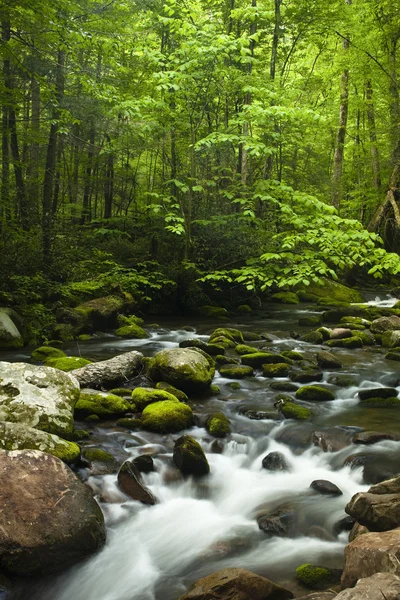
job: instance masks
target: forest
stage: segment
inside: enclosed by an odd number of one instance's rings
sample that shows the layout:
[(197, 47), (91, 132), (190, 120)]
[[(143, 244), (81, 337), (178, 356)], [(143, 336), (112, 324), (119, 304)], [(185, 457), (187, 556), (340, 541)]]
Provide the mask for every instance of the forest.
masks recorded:
[(87, 286), (94, 291), (118, 284), (141, 299), (142, 304), (159, 301), (168, 290), (179, 290), (179, 310), (190, 312), (228, 289), (240, 298), (317, 282), (324, 276), (342, 279), (373, 278), (390, 282), (400, 270), (399, 249), (400, 121), (400, 87), (398, 64), (400, 49), (400, 5), (390, 0), (146, 0), (15, 0), (0, 4), (1, 32), (0, 104), (1, 108), (0, 270), (0, 302), (10, 305), (57, 300), (66, 286)]

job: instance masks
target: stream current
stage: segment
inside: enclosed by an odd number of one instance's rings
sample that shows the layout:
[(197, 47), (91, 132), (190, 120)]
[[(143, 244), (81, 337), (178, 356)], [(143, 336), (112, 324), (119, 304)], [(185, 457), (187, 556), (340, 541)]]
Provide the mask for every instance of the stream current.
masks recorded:
[[(371, 446), (350, 444), (352, 434), (363, 429), (400, 433), (400, 422), (396, 409), (360, 409), (357, 397), (358, 389), (391, 385), (400, 390), (399, 364), (386, 360), (379, 346), (353, 350), (333, 349), (344, 365), (338, 373), (353, 376), (354, 386), (343, 388), (327, 382), (333, 372), (324, 372), (323, 384), (335, 393), (336, 401), (307, 404), (316, 412), (312, 422), (253, 420), (243, 414), (243, 408), (256, 411), (272, 410), (277, 392), (270, 388), (271, 380), (258, 375), (240, 381), (240, 389), (231, 389), (231, 381), (216, 374), (213, 382), (220, 387), (221, 393), (208, 399), (191, 399), (199, 425), (210, 412), (223, 411), (231, 421), (232, 433), (225, 441), (223, 454), (211, 452), (212, 439), (200, 425), (188, 430), (201, 444), (207, 455), (211, 470), (210, 475), (200, 480), (182, 479), (172, 464), (173, 443), (181, 434), (159, 435), (143, 431), (127, 431), (111, 422), (93, 425), (81, 424), (93, 434), (86, 445), (104, 448), (121, 462), (143, 454), (152, 454), (156, 471), (143, 475), (144, 482), (158, 499), (157, 505), (149, 507), (131, 500), (118, 489), (115, 474), (97, 475), (82, 469), (77, 473), (92, 488), (105, 516), (108, 532), (107, 545), (96, 555), (59, 576), (20, 583), (10, 596), (14, 600), (177, 600), (196, 579), (226, 567), (246, 568), (292, 589), (298, 597), (304, 593), (295, 584), (295, 570), (300, 564), (309, 563), (338, 568), (343, 567), (343, 551), (348, 539), (348, 531), (337, 533), (336, 523), (345, 516), (344, 507), (355, 492), (366, 490), (372, 482), (399, 473), (400, 441), (385, 440)], [(150, 357), (161, 349), (177, 347), (182, 340), (196, 337), (206, 340), (214, 328), (222, 325), (213, 323), (194, 323), (196, 333), (185, 331), (182, 322), (161, 323), (161, 329), (148, 329), (152, 337), (146, 340), (121, 340), (111, 335), (65, 347), (66, 354), (101, 360), (135, 348)], [(290, 330), (305, 332), (297, 323), (299, 317), (313, 312), (275, 306), (269, 318), (246, 318), (225, 325), (267, 334), (273, 341), (250, 343), (274, 351), (297, 350), (312, 360), (321, 348), (292, 339)], [(295, 528), (288, 537), (268, 537), (258, 528), (257, 517), (281, 509), (296, 513)], [(271, 472), (261, 467), (263, 456), (274, 451), (282, 452), (289, 466), (288, 471)], [(309, 487), (311, 482), (318, 479), (328, 480), (339, 487), (343, 496), (322, 496)], [(313, 443), (313, 432), (322, 432), (333, 444), (333, 451), (325, 452)], [(0, 360), (30, 361), (26, 350), (16, 353), (0, 353)], [(143, 380), (134, 382), (134, 386), (143, 384)]]

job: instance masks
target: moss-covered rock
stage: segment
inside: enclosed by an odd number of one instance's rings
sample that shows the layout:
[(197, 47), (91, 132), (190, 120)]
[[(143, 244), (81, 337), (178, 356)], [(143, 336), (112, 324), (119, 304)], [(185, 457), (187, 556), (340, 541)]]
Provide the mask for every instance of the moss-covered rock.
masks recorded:
[(346, 321), (350, 317), (360, 317), (364, 319), (369, 320), (371, 314), (371, 310), (367, 305), (362, 306), (357, 306), (339, 307), (324, 312), (322, 316), (323, 322), (328, 323), (335, 323), (340, 322), (343, 317), (346, 317)]
[(311, 367), (305, 367), (301, 369), (294, 369), (289, 373), (289, 377), (293, 382), (298, 383), (309, 383), (315, 381), (321, 381), (323, 378), (323, 372), (318, 369), (314, 367), (310, 366)]
[(82, 457), (91, 462), (97, 461), (98, 462), (111, 463), (115, 463), (115, 458), (109, 453), (100, 448), (90, 447), (86, 447), (82, 449)]
[(316, 356), (318, 365), (322, 369), (339, 369), (343, 367), (342, 362), (334, 355), (329, 352), (323, 351), (319, 351)]
[(360, 330), (355, 330), (351, 333), (353, 333), (353, 337), (356, 337), (360, 339), (363, 345), (375, 345), (377, 342), (377, 338), (371, 331), (367, 330), (362, 331)]
[(376, 397), (374, 398), (367, 398), (358, 400), (361, 405), (365, 407), (376, 408), (400, 408), (400, 399), (397, 397), (381, 398), (383, 397)]
[(173, 454), (173, 458), (175, 463), (178, 468), (184, 475), (203, 476), (208, 474), (210, 470), (209, 464), (202, 448), (198, 442), (193, 438), (187, 435), (184, 435), (178, 439), (175, 443)]
[[(340, 322), (341, 324), (346, 323), (347, 325), (351, 324), (354, 325), (358, 325), (369, 328), (371, 325), (371, 321), (358, 316), (345, 316), (341, 318)], [(345, 325), (340, 325), (343, 326)]]
[(306, 401), (331, 401), (335, 399), (335, 395), (329, 390), (321, 386), (310, 385), (300, 387), (296, 392), (296, 398)]
[(200, 351), (193, 349), (174, 348), (159, 352), (155, 355), (154, 360), (149, 369), (149, 374), (153, 381), (165, 381), (187, 393), (200, 392), (208, 389), (212, 381), (215, 371), (214, 367), (209, 365), (209, 361)]
[(309, 419), (313, 416), (313, 412), (309, 409), (305, 407), (299, 405), (294, 402), (287, 401), (282, 404), (279, 408), (283, 416), (287, 419), (301, 420), (305, 420)]
[(299, 362), (300, 361), (304, 360), (304, 355), (299, 352), (291, 350), (286, 350), (281, 352), (280, 356), (287, 358), (291, 361)]
[(254, 375), (253, 369), (251, 366), (231, 364), (226, 364), (220, 366), (218, 370), (221, 376), (228, 378), (237, 379), (242, 379), (246, 377), (250, 377)]
[(358, 331), (363, 331), (367, 328), (363, 325), (361, 325), (353, 323), (349, 323), (345, 321), (342, 323), (341, 321), (340, 326), (341, 327), (345, 328), (343, 329), (348, 329), (355, 332)]
[(251, 341), (261, 341), (264, 339), (262, 335), (258, 333), (251, 331), (243, 331), (242, 333), (243, 337), (246, 342)]
[(222, 365), (224, 365), (228, 363), (233, 364), (240, 365), (240, 359), (237, 357), (230, 356), (228, 357), (224, 355), (218, 355), (214, 357), (215, 362), (218, 367)]
[(299, 304), (300, 300), (297, 294), (293, 292), (280, 292), (273, 294), (271, 297), (271, 301), (274, 302), (284, 304)]
[(144, 320), (141, 318), (135, 315), (118, 315), (117, 320), (118, 326), (120, 327), (130, 325), (136, 325), (141, 326), (144, 324)]
[(193, 426), (193, 412), (189, 406), (180, 402), (176, 398), (176, 401), (168, 400), (152, 403), (145, 407), (142, 414), (142, 425), (144, 429), (160, 433), (173, 433)]
[(178, 398), (169, 392), (159, 389), (138, 387), (133, 390), (131, 394), (132, 402), (134, 410), (140, 412), (148, 405), (155, 402), (170, 401), (174, 401)]
[(76, 443), (65, 440), (57, 436), (21, 424), (1, 421), (0, 424), (0, 448), (11, 451), (28, 449), (35, 450), (39, 450), (53, 455), (67, 463), (75, 462), (80, 457), (80, 448)]
[(211, 343), (207, 343), (197, 338), (193, 338), (184, 340), (179, 343), (179, 348), (189, 348), (189, 347), (201, 350), (212, 356), (216, 355), (223, 354), (225, 350), (225, 346), (221, 344)]
[(386, 359), (396, 361), (400, 361), (400, 350), (396, 351), (392, 351), (388, 352), (385, 356)]
[(360, 348), (364, 345), (360, 337), (354, 335), (350, 337), (343, 339), (337, 339), (329, 340), (325, 343), (330, 347), (336, 347), (352, 349), (356, 348)]
[(214, 330), (210, 337), (210, 342), (216, 338), (222, 336), (236, 342), (236, 344), (244, 343), (243, 333), (239, 330), (234, 328), (218, 328)]
[(235, 347), (235, 351), (240, 355), (250, 354), (258, 352), (258, 348), (244, 344), (239, 344)]
[(298, 288), (309, 294), (313, 294), (319, 298), (325, 297), (335, 301), (353, 303), (358, 303), (363, 301), (362, 297), (358, 290), (354, 289), (332, 280), (324, 278), (321, 278), (320, 285), (314, 283), (310, 283), (310, 285), (305, 288), (301, 286)]
[(324, 340), (322, 333), (318, 331), (312, 331), (300, 337), (301, 341), (316, 345), (321, 344)]
[(76, 329), (73, 325), (60, 323), (55, 325), (52, 329), (52, 336), (57, 340), (64, 342), (72, 341), (77, 338), (79, 334), (79, 330)]
[(171, 394), (177, 398), (182, 402), (188, 402), (189, 399), (187, 395), (181, 390), (167, 383), (168, 382), (161, 381), (156, 384), (156, 389), (159, 390), (163, 390)]
[(308, 327), (306, 326), (312, 327), (320, 325), (322, 320), (320, 315), (315, 315), (317, 316), (308, 316), (300, 317), (298, 321), (299, 326), (303, 326)]
[(23, 338), (18, 328), (16, 323), (12, 317), (15, 312), (10, 309), (4, 308), (0, 308), (0, 349), (18, 349), (23, 347), (24, 343)]
[(226, 384), (231, 390), (235, 391), (241, 389), (241, 386), (239, 382), (233, 381)]
[(115, 333), (118, 337), (136, 339), (144, 339), (149, 337), (149, 335), (141, 326), (134, 324), (129, 325), (125, 325), (116, 329)]
[(50, 359), (66, 357), (66, 353), (59, 349), (49, 346), (42, 346), (32, 351), (31, 358), (36, 361), (44, 362)]
[(331, 375), (328, 379), (328, 383), (335, 385), (339, 387), (351, 387), (356, 385), (357, 383), (355, 378), (350, 375)]
[(230, 348), (234, 348), (236, 347), (236, 343), (235, 341), (231, 339), (221, 335), (214, 338), (210, 339), (210, 344), (214, 345), (212, 346), (217, 346), (221, 348), (221, 353), (223, 353), (226, 349)]
[(271, 382), (269, 387), (274, 390), (277, 391), (286, 392), (295, 391), (299, 388), (298, 387), (297, 385), (288, 381), (275, 381)]
[(289, 362), (282, 356), (270, 353), (262, 352), (253, 352), (255, 353), (243, 355), (241, 360), (244, 365), (248, 365), (254, 368), (262, 368), (262, 364), (267, 364)]
[(383, 317), (373, 320), (371, 324), (371, 329), (372, 333), (376, 333), (381, 334), (388, 331), (400, 330), (400, 317), (395, 315), (387, 317)]
[(114, 388), (109, 390), (109, 393), (112, 394), (123, 397), (131, 397), (132, 390), (127, 388)]
[(221, 412), (217, 412), (209, 416), (206, 421), (205, 426), (209, 434), (217, 438), (222, 438), (231, 433), (231, 423), (229, 419)]
[(119, 466), (118, 461), (108, 452), (100, 448), (94, 447), (83, 447), (81, 454), (81, 460), (84, 466), (90, 467), (92, 474), (101, 475), (117, 472)]
[(262, 367), (263, 376), (272, 378), (277, 377), (287, 377), (289, 373), (290, 368), (288, 364), (284, 363), (275, 363), (273, 364), (263, 364)]
[(75, 415), (77, 419), (86, 418), (92, 415), (95, 415), (102, 419), (107, 419), (115, 416), (122, 415), (132, 410), (131, 404), (125, 399), (113, 394), (86, 389), (81, 391), (79, 399), (75, 407)]
[(125, 428), (129, 430), (135, 431), (139, 429), (141, 429), (142, 424), (140, 419), (125, 417), (124, 417), (117, 420), (116, 423), (117, 426)]
[(341, 571), (340, 570), (307, 564), (303, 564), (296, 569), (297, 580), (304, 586), (310, 589), (317, 590), (325, 589), (340, 582)]
[(391, 330), (393, 331), (388, 331), (384, 332), (381, 339), (382, 343), (382, 347), (383, 346), (387, 348), (392, 348), (399, 347), (400, 345), (400, 330)]
[(219, 320), (226, 320), (228, 317), (228, 312), (225, 308), (216, 306), (204, 305), (199, 308), (199, 314), (206, 317), (215, 318)]
[(92, 363), (92, 361), (85, 359), (81, 357), (75, 357), (66, 356), (58, 358), (52, 358), (46, 359), (45, 364), (47, 366), (55, 368), (65, 372), (68, 372), (82, 367)]
[(117, 324), (117, 319), (118, 313), (122, 312), (126, 307), (127, 299), (122, 295), (111, 295), (90, 300), (77, 306), (75, 310), (82, 314), (89, 325), (95, 329), (100, 328), (110, 328)]
[(219, 395), (220, 393), (220, 389), (218, 385), (212, 384), (210, 387), (210, 392), (212, 396)]
[(251, 307), (247, 304), (241, 304), (243, 305), (239, 305), (236, 310), (237, 314), (251, 314), (252, 312), (252, 311)]

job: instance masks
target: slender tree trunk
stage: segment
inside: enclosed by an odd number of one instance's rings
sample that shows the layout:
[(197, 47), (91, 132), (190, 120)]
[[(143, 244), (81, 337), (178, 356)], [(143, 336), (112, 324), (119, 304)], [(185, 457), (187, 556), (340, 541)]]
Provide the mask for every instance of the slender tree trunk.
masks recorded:
[(373, 100), (373, 89), (371, 80), (367, 80), (365, 84), (366, 108), (368, 126), (370, 143), (371, 161), (373, 176), (373, 181), (374, 187), (378, 193), (381, 188), (380, 158), (377, 144), (377, 140), (375, 118), (375, 114)]
[[(348, 116), (349, 77), (349, 70), (345, 69), (341, 76), (340, 84), (341, 94), (340, 101), (339, 124), (337, 134), (333, 163), (332, 186), (332, 204), (337, 210), (340, 207), (344, 153), (345, 139), (347, 126)], [(342, 44), (343, 51), (346, 52), (349, 47), (349, 39), (344, 37)], [(345, 0), (346, 4), (351, 5), (353, 0)]]
[[(2, 169), (1, 192), (1, 208), (0, 215), (1, 219), (9, 219), (11, 215), (10, 214), (10, 161), (9, 138), (9, 99), (8, 94), (5, 94), (4, 100), (2, 106)], [(3, 79), (5, 90), (6, 88), (6, 83), (9, 78), (10, 66), (10, 61), (6, 56), (3, 60)], [(2, 21), (2, 39), (4, 45), (10, 40), (10, 31), (9, 22)]]
[(111, 142), (110, 138), (107, 134), (106, 138), (109, 146), (109, 150), (106, 161), (105, 175), (104, 190), (104, 218), (107, 219), (111, 218), (112, 214), (113, 201), (114, 187), (114, 157), (110, 142)]
[(270, 66), (270, 76), (271, 80), (275, 79), (276, 72), (277, 56), (278, 47), (279, 43), (281, 22), (281, 6), (282, 0), (275, 0), (275, 7), (274, 30), (271, 55)]
[[(240, 163), (241, 181), (244, 187), (246, 186), (248, 174), (248, 154), (245, 140), (241, 145), (241, 165)], [(242, 128), (242, 136), (246, 139), (249, 135), (249, 125), (248, 121), (244, 121)], [(252, 101), (251, 93), (247, 92), (245, 95), (243, 105), (246, 106), (250, 106)], [(256, 33), (257, 29), (257, 24), (255, 20), (251, 22), (250, 31), (250, 36), (252, 36)], [(255, 41), (251, 37), (250, 42), (250, 51), (252, 58), (254, 55)], [(248, 62), (247, 71), (250, 76), (252, 72), (252, 62)], [(252, 8), (256, 8), (257, 4), (256, 0), (252, 0)]]
[(53, 187), (56, 169), (57, 155), (57, 141), (58, 121), (60, 114), (60, 104), (63, 96), (64, 88), (64, 72), (65, 54), (64, 50), (59, 49), (57, 57), (56, 74), (56, 91), (55, 106), (53, 110), (48, 141), (45, 168), (43, 188), (42, 213), (42, 244), (44, 256), (47, 260), (50, 256), (52, 236), (53, 216)]
[(40, 83), (32, 76), (30, 84), (31, 88), (31, 122), (32, 142), (29, 149), (29, 157), (27, 173), (27, 195), (30, 208), (31, 220), (32, 224), (37, 224), (39, 221), (39, 197), (40, 193), (39, 180), (40, 148), (40, 143), (39, 139), (40, 133), (40, 104), (41, 98)]

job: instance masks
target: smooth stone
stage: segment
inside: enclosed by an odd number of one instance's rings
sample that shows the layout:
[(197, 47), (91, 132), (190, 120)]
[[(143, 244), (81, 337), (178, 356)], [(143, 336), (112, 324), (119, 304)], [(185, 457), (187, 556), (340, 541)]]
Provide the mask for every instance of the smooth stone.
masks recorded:
[(118, 473), (118, 485), (123, 492), (134, 500), (149, 505), (153, 505), (156, 503), (156, 499), (152, 492), (143, 484), (140, 473), (133, 461), (126, 461), (121, 467)]
[(336, 485), (329, 481), (325, 480), (315, 480), (309, 485), (312, 489), (323, 495), (338, 496), (344, 494)]

